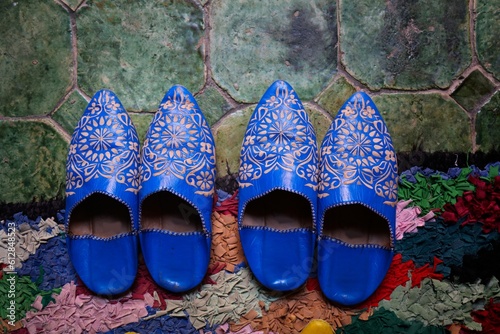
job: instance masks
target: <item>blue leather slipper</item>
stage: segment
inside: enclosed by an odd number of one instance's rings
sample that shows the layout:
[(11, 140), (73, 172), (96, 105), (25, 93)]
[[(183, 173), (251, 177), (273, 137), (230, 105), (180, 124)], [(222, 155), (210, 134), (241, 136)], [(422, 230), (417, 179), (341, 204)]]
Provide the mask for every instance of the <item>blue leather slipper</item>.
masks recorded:
[(318, 193), (318, 277), (321, 289), (327, 298), (337, 303), (345, 305), (356, 305), (367, 299), (377, 288), (383, 280), (392, 261), (395, 238), (395, 222), (397, 198), (397, 165), (395, 152), (389, 132), (376, 106), (369, 96), (361, 91), (353, 95), (342, 107), (330, 126), (321, 145)]
[(178, 85), (171, 88), (166, 94), (149, 127), (142, 150), (140, 168), (141, 188), (139, 192), (140, 228), (139, 234), (143, 256), (147, 267), (152, 277), (157, 284), (172, 292), (182, 292), (190, 290), (200, 284), (207, 271), (210, 257), (211, 241), (211, 217), (213, 201), (215, 170), (215, 149), (212, 133), (195, 99), (186, 88)]
[(309, 276), (314, 258), (317, 176), (318, 157), (315, 132), (301, 102), (292, 87), (284, 81), (276, 81), (267, 90), (256, 107), (249, 121), (242, 145), (239, 174), (239, 199), (238, 222), (241, 243), (248, 263), (257, 280), (269, 289), (280, 291), (292, 290), (301, 286)]
[(69, 255), (76, 272), (87, 287), (97, 294), (110, 295), (123, 293), (131, 286), (136, 276), (138, 256), (137, 233), (138, 224), (137, 195), (139, 188), (138, 170), (139, 154), (139, 140), (135, 129), (127, 113), (115, 94), (108, 90), (101, 90), (94, 95), (84, 112), (72, 136), (67, 162), (65, 227), (67, 232), (67, 243)]

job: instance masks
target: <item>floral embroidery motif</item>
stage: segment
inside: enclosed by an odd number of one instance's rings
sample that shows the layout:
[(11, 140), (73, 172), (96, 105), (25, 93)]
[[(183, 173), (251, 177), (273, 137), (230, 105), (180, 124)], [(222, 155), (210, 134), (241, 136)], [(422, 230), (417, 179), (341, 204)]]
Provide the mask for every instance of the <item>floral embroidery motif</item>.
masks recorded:
[(161, 106), (155, 115), (143, 146), (140, 170), (141, 182), (145, 182), (153, 176), (166, 175), (171, 175), (185, 180), (188, 185), (198, 188), (194, 193), (206, 196), (212, 195), (214, 190), (215, 168), (214, 144), (212, 135), (204, 117), (187, 95), (183, 92), (182, 88), (178, 88)]
[(277, 170), (284, 170), (295, 173), (300, 177), (311, 182), (305, 185), (316, 190), (317, 184), (317, 147), (314, 130), (302, 105), (298, 99), (294, 91), (282, 86), (277, 88), (277, 92), (263, 103), (259, 104), (255, 113), (249, 121), (242, 146), (239, 173), (240, 187), (253, 186), (252, 182), (258, 179), (264, 174)]
[(371, 100), (365, 100), (361, 94), (357, 94), (353, 102), (349, 103), (344, 109), (340, 111), (325, 138), (321, 148), (320, 165), (321, 174), (318, 189), (320, 198), (328, 196), (328, 190), (336, 189), (342, 185), (358, 184), (374, 190), (377, 195), (385, 198), (384, 204), (395, 205), (397, 201), (397, 171), (396, 158), (392, 142), (386, 126), (381, 118), (371, 105)]
[(91, 180), (99, 178), (113, 179), (117, 182), (126, 186), (126, 191), (137, 193), (138, 189), (138, 181), (139, 143), (136, 131), (128, 115), (124, 112), (120, 112), (121, 105), (113, 94), (104, 90), (95, 95), (78, 124), (71, 140), (67, 164), (66, 185), (66, 196), (74, 195), (76, 190)]

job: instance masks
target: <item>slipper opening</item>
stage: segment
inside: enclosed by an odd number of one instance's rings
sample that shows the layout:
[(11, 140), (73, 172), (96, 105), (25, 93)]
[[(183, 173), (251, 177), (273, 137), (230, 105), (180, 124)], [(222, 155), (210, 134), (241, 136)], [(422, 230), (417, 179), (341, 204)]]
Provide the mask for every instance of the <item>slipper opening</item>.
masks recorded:
[(326, 211), (323, 226), (323, 235), (342, 241), (348, 244), (357, 245), (377, 245), (386, 248), (391, 248), (391, 234), (388, 223), (385, 219), (368, 208), (360, 204), (350, 204), (330, 208)]
[(111, 197), (100, 193), (95, 193), (85, 199), (73, 209), (69, 223), (69, 235), (91, 235), (104, 238), (110, 237), (125, 233), (131, 232), (131, 220), (130, 213), (126, 205)]
[(312, 228), (313, 226), (311, 205), (307, 199), (298, 194), (282, 190), (275, 190), (267, 194), (248, 203), (242, 221), (242, 226), (262, 227), (266, 227), (277, 230), (288, 230), (300, 228)]
[(166, 191), (160, 191), (149, 196), (142, 202), (141, 215), (141, 226), (143, 230), (152, 229), (157, 229), (179, 233), (194, 232), (199, 232), (203, 231), (202, 222), (201, 218), (198, 212), (190, 203), (174, 194)]

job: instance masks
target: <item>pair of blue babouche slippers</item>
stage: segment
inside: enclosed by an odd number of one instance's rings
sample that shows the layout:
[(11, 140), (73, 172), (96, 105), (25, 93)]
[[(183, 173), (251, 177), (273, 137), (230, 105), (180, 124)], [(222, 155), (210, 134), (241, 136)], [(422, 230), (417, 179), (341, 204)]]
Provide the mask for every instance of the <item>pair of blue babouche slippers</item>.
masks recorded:
[[(385, 276), (392, 259), (395, 237), (395, 206), (397, 199), (397, 169), (395, 153), (386, 125), (372, 100), (365, 93), (357, 92), (344, 104), (329, 128), (318, 152), (315, 131), (297, 94), (287, 82), (277, 80), (268, 88), (252, 114), (242, 143), (239, 176), (239, 199), (238, 222), (241, 244), (250, 268), (260, 283), (271, 290), (288, 291), (301, 287), (316, 268), (321, 289), (329, 300), (346, 305), (361, 303), (374, 292)], [(165, 95), (150, 125), (140, 154), (136, 130), (118, 98), (109, 90), (100, 91), (92, 98), (73, 134), (67, 161), (66, 200), (66, 226), (70, 258), (79, 276), (89, 289), (99, 294), (120, 294), (130, 288), (136, 276), (139, 246), (148, 269), (156, 284), (172, 292), (184, 292), (199, 286), (208, 268), (211, 244), (211, 220), (215, 175), (215, 146), (210, 129), (192, 94), (183, 86), (174, 86)]]

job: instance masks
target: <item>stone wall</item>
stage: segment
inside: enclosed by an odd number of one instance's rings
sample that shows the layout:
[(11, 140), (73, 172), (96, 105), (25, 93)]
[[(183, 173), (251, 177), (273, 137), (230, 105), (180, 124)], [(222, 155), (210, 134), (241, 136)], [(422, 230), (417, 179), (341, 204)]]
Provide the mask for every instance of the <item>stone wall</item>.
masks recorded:
[(0, 2), (0, 154), (0, 202), (26, 202), (63, 196), (66, 155), (71, 134), (90, 97), (99, 89), (108, 88), (115, 92), (128, 110), (142, 138), (163, 95), (174, 84), (184, 85), (195, 95), (211, 126), (216, 140), (219, 177), (237, 171), (240, 146), (248, 118), (267, 87), (277, 79), (286, 80), (294, 87), (310, 114), (320, 141), (342, 103), (355, 91), (363, 90), (371, 95), (388, 124), (398, 152), (430, 152), (469, 153), (499, 151), (500, 141), (500, 0), (336, 0), (275, 0), (271, 1), (249, 0), (113, 0), (11, 0)]

